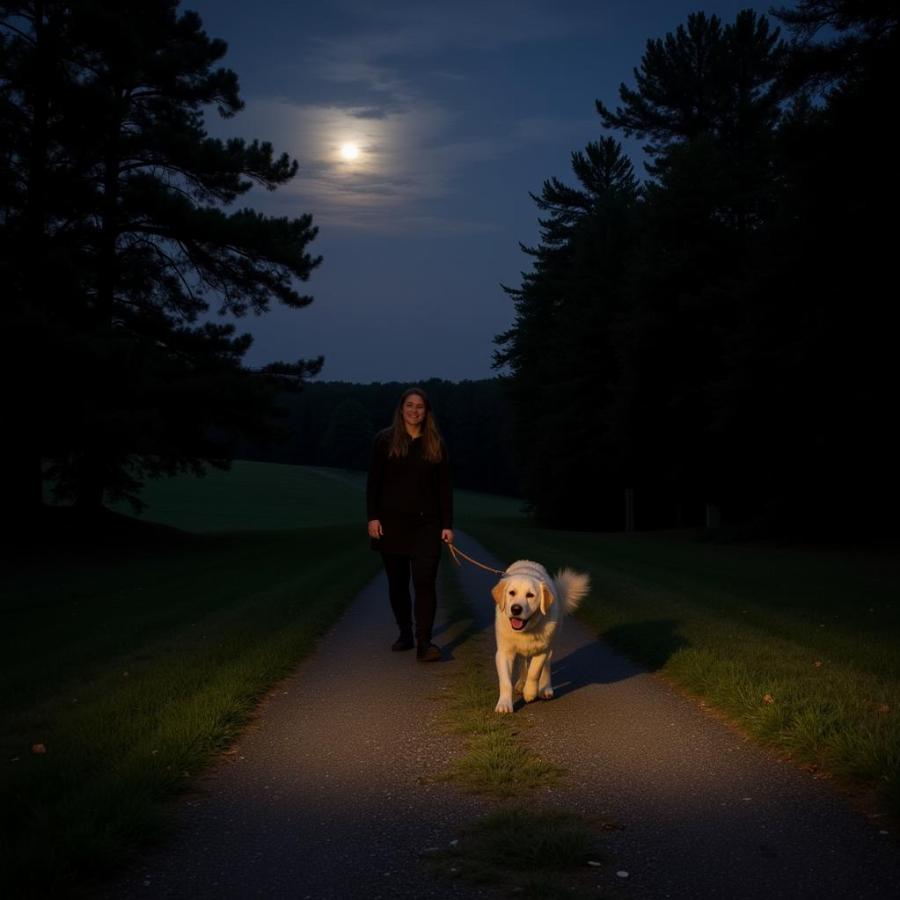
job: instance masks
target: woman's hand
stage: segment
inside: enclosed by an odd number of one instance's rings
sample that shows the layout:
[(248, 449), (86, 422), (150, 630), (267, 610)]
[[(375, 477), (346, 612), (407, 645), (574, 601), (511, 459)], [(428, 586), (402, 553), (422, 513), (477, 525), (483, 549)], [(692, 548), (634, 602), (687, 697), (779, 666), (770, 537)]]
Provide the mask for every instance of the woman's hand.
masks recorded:
[(377, 539), (383, 537), (383, 529), (380, 520), (376, 519), (368, 520), (368, 534), (370, 538)]
[(454, 541), (454, 534), (452, 529), (443, 529), (441, 533), (441, 539), (445, 542), (451, 545)]

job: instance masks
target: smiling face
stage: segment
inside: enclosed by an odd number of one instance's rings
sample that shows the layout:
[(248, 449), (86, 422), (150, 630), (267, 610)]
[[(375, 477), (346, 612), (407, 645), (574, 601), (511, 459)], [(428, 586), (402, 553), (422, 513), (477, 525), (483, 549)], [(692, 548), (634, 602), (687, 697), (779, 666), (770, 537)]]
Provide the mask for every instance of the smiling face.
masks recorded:
[(507, 619), (511, 629), (517, 632), (526, 630), (535, 616), (545, 615), (553, 601), (553, 596), (546, 584), (536, 579), (525, 576), (511, 576), (500, 581), (491, 591), (500, 612)]
[(421, 433), (422, 426), (424, 422), (426, 414), (426, 404), (424, 398), (417, 394), (413, 393), (406, 397), (403, 402), (401, 408), (401, 412), (405, 428), (411, 436), (415, 436)]

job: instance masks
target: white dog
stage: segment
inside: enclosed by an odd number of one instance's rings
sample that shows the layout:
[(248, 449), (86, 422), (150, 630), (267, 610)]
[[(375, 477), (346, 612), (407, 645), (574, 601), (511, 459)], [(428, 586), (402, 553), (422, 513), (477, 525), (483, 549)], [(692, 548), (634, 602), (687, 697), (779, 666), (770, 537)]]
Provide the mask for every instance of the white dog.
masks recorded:
[(492, 591), (496, 607), (495, 628), (497, 645), (496, 664), (499, 682), (499, 698), (495, 708), (497, 713), (511, 713), (513, 709), (513, 674), (518, 662), (515, 692), (521, 692), (526, 702), (553, 697), (550, 667), (552, 655), (552, 643), (564, 612), (573, 612), (589, 590), (589, 576), (564, 568), (552, 579), (543, 566), (527, 559), (512, 563)]

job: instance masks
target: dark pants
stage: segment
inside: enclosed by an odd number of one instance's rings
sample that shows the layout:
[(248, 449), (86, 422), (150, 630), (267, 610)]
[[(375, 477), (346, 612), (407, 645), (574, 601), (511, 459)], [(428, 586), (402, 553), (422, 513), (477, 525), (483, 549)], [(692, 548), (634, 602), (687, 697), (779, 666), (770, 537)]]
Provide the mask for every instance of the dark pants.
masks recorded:
[(388, 581), (390, 602), (398, 626), (402, 634), (413, 635), (413, 606), (410, 594), (410, 578), (414, 589), (415, 636), (418, 642), (430, 643), (436, 608), (436, 579), (440, 555), (428, 556), (411, 556), (381, 553)]

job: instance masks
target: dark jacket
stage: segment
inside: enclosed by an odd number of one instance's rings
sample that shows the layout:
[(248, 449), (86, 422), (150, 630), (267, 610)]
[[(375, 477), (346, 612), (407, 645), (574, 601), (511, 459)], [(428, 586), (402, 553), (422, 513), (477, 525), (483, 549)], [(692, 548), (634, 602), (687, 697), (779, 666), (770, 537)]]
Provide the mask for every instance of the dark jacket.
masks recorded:
[(367, 520), (381, 520), (384, 537), (370, 541), (373, 550), (410, 556), (440, 554), (442, 529), (452, 529), (452, 493), (446, 448), (442, 444), (442, 459), (436, 463), (425, 460), (422, 455), (422, 438), (411, 439), (406, 457), (389, 458), (390, 428), (378, 433), (374, 439), (367, 483)]

